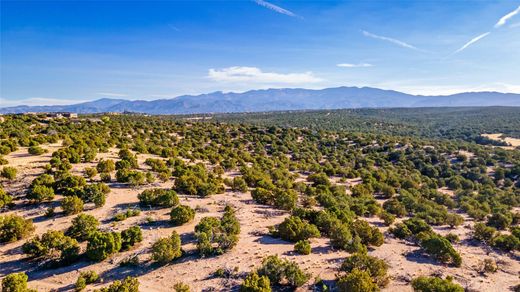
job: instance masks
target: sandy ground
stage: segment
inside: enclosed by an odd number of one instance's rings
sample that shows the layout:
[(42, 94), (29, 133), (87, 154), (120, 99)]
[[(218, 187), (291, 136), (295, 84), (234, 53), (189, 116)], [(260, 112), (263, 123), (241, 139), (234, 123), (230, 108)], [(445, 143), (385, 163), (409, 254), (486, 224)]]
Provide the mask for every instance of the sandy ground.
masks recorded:
[[(181, 281), (190, 285), (192, 291), (215, 290), (228, 291), (241, 282), (241, 278), (223, 279), (211, 277), (218, 268), (238, 268), (239, 274), (244, 274), (259, 266), (265, 256), (275, 254), (294, 260), (313, 276), (307, 286), (301, 287), (300, 291), (309, 290), (314, 278), (318, 276), (325, 280), (334, 280), (342, 260), (350, 254), (343, 251), (337, 251), (330, 248), (328, 238), (311, 239), (312, 251), (310, 255), (294, 255), (292, 244), (266, 235), (269, 226), (282, 222), (288, 213), (253, 203), (250, 193), (235, 193), (230, 191), (207, 198), (181, 197), (181, 203), (199, 209), (194, 221), (179, 227), (171, 227), (168, 223), (170, 208), (142, 210), (141, 214), (121, 222), (114, 222), (110, 219), (118, 212), (138, 206), (137, 195), (146, 188), (157, 187), (167, 188), (173, 186), (170, 181), (134, 189), (116, 184), (110, 184), (112, 190), (104, 207), (96, 209), (87, 206), (85, 213), (92, 214), (102, 222), (101, 229), (120, 231), (137, 224), (142, 227), (144, 240), (130, 251), (119, 253), (100, 263), (93, 263), (84, 259), (70, 266), (54, 269), (42, 269), (37, 262), (26, 260), (20, 249), (25, 240), (0, 246), (0, 278), (12, 272), (25, 271), (29, 276), (29, 286), (44, 291), (70, 291), (81, 270), (96, 270), (105, 281), (95, 285), (88, 285), (90, 290), (101, 287), (114, 280), (130, 275), (139, 277), (141, 291), (171, 291), (174, 284)], [(466, 217), (466, 222), (459, 228), (452, 230), (440, 226), (434, 229), (441, 234), (451, 232), (460, 236), (462, 241), (455, 246), (463, 258), (463, 266), (459, 268), (447, 267), (434, 262), (418, 253), (418, 247), (386, 235), (385, 244), (369, 253), (385, 259), (391, 267), (389, 271), (392, 281), (383, 291), (412, 291), (409, 282), (411, 278), (421, 275), (452, 275), (456, 281), (473, 291), (506, 291), (509, 287), (520, 283), (519, 278), (520, 265), (517, 255), (497, 254), (477, 245), (472, 245), (469, 239), (472, 221)], [(195, 252), (193, 229), (200, 219), (207, 216), (220, 216), (226, 203), (233, 205), (241, 225), (240, 239), (237, 246), (229, 252), (218, 257), (200, 258)], [(6, 190), (21, 197), (33, 178), (44, 171), (40, 168), (49, 161), (52, 151), (60, 148), (59, 144), (44, 146), (51, 151), (41, 156), (28, 156), (26, 147), (5, 156), (10, 165), (19, 168), (19, 178), (13, 183), (4, 183)], [(66, 230), (74, 216), (57, 216), (51, 219), (42, 216), (49, 205), (59, 206), (59, 196), (54, 201), (39, 206), (23, 204), (23, 199), (17, 200), (17, 207), (9, 212), (33, 219), (36, 227), (35, 234), (41, 234), (50, 229)], [(168, 236), (175, 229), (181, 236), (185, 256), (164, 267), (149, 262), (149, 249), (152, 243), (159, 238)], [(499, 262), (499, 272), (487, 276), (477, 273), (477, 267), (484, 258), (492, 258)], [(141, 264), (137, 267), (123, 267), (118, 264), (131, 255), (138, 255)], [(117, 159), (117, 149), (110, 149), (109, 153), (99, 153), (96, 159)], [(85, 167), (93, 167), (95, 163), (74, 164), (73, 173), (81, 174)], [(377, 218), (367, 218), (369, 222), (385, 231), (387, 227)], [(145, 170), (144, 160), (154, 155), (138, 155), (139, 167)], [(346, 181), (345, 185), (353, 185), (359, 182), (355, 179)], [(238, 174), (229, 172), (224, 177), (231, 177)], [(154, 222), (148, 224), (150, 217)]]
[(493, 134), (482, 134), (482, 136), (486, 137), (493, 140), (502, 141), (510, 144), (512, 146), (501, 146), (501, 148), (508, 149), (515, 149), (520, 146), (520, 139), (516, 138), (506, 137), (502, 138), (503, 133), (497, 133)]

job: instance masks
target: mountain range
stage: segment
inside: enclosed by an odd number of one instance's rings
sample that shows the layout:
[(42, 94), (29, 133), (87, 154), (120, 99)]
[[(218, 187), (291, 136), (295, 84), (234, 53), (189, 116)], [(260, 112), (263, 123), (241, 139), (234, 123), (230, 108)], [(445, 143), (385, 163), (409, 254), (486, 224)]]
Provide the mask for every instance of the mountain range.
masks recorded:
[(366, 87), (337, 87), (316, 90), (306, 89), (276, 89), (254, 90), (241, 93), (231, 93), (216, 92), (198, 95), (184, 95), (168, 99), (161, 99), (148, 101), (142, 100), (130, 100), (105, 98), (89, 102), (67, 105), (45, 106), (30, 106), (24, 105), (0, 108), (0, 113), (51, 112), (98, 113), (103, 112), (134, 112), (150, 114), (184, 114), (207, 113), (248, 112), (291, 110), (336, 109), (351, 108), (384, 108), (407, 107), (506, 106), (520, 106), (520, 94), (492, 92), (467, 92), (450, 95), (435, 96), (413, 95), (391, 90)]

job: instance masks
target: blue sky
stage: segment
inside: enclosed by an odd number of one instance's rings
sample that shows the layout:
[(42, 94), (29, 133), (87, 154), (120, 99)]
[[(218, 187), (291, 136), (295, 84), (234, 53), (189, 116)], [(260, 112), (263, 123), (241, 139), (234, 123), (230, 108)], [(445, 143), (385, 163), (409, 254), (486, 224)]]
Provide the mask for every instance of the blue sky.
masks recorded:
[(370, 86), (419, 94), (446, 94), (464, 91), (495, 90), (505, 92), (520, 92), (520, 1), (421, 0), (291, 1), (84, 1), (7, 1), (1, 0), (1, 69), (0, 107), (21, 104), (59, 104), (103, 98), (146, 99), (170, 98), (184, 94), (196, 94), (217, 91), (245, 91), (250, 89), (287, 87), (320, 88), (339, 86)]

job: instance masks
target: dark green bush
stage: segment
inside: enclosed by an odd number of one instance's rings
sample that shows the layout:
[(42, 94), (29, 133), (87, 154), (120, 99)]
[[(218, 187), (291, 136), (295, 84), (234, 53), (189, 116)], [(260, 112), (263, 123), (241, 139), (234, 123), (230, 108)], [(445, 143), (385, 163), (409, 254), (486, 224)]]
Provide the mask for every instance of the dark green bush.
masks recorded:
[(28, 219), (23, 219), (22, 217), (15, 215), (8, 215), (4, 216), (0, 216), (0, 242), (4, 243), (16, 241), (24, 238), (30, 235), (35, 229), (33, 225), (32, 220)]
[(119, 281), (119, 280), (115, 281), (110, 285), (108, 287), (102, 288), (98, 291), (103, 292), (139, 292), (139, 284), (140, 284), (137, 278), (128, 276), (123, 281)]
[(36, 292), (36, 290), (30, 289), (27, 287), (27, 283), (28, 277), (25, 273), (21, 272), (19, 273), (12, 273), (6, 276), (2, 279), (2, 291), (5, 292)]
[(133, 246), (137, 243), (142, 241), (143, 238), (141, 228), (138, 226), (133, 226), (121, 232), (121, 237), (122, 243), (121, 248), (122, 250), (126, 250)]
[(379, 290), (378, 286), (374, 283), (370, 275), (367, 271), (357, 269), (353, 269), (351, 272), (346, 275), (339, 278), (337, 284), (338, 291), (345, 292), (375, 292)]
[(520, 239), (519, 239), (513, 235), (498, 235), (492, 239), (491, 244), (494, 247), (506, 252), (509, 252), (515, 250), (520, 250)]
[(285, 282), (293, 287), (297, 287), (301, 286), (306, 283), (310, 279), (310, 275), (302, 271), (297, 264), (288, 260), (282, 260), (276, 255), (265, 257), (262, 262), (262, 266), (258, 270), (258, 275), (268, 277), (271, 283), (280, 285)]
[(70, 196), (72, 197), (66, 197), (62, 200), (61, 205), (61, 207), (66, 215), (70, 215), (77, 214), (83, 211), (83, 202), (79, 197), (75, 196)]
[(436, 277), (429, 277), (421, 276), (412, 280), (412, 286), (415, 292), (420, 292), (463, 292), (465, 291), (463, 287), (455, 283), (451, 282), (451, 280), (446, 280)]
[(9, 180), (15, 180), (17, 175), (17, 171), (16, 168), (7, 166), (5, 167), (4, 167), (0, 173), (0, 176), (5, 178)]
[(111, 255), (121, 250), (122, 244), (121, 234), (114, 232), (102, 232), (98, 231), (91, 234), (88, 240), (86, 254), (89, 259), (96, 261), (101, 261), (105, 259)]
[(264, 275), (265, 276), (260, 276), (255, 272), (249, 273), (246, 277), (240, 287), (240, 292), (271, 292), (270, 281), (268, 277)]
[(431, 255), (438, 260), (444, 263), (450, 263), (457, 267), (460, 267), (462, 260), (460, 254), (454, 249), (449, 240), (443, 237), (436, 235), (434, 235), (429, 238), (421, 242), (421, 246), (427, 254)]
[(307, 255), (311, 253), (311, 246), (309, 240), (300, 240), (296, 242), (294, 246), (294, 251), (298, 253), (303, 255)]
[(172, 236), (166, 238), (162, 238), (156, 241), (152, 246), (152, 258), (153, 260), (162, 264), (168, 263), (182, 255), (181, 246), (181, 240), (179, 235), (173, 230)]
[(171, 190), (164, 189), (160, 189), (154, 188), (156, 189), (148, 189), (139, 194), (138, 197), (141, 205), (160, 207), (171, 207), (175, 206), (179, 203), (179, 199), (175, 191)]
[(294, 216), (290, 216), (283, 221), (277, 228), (277, 235), (281, 238), (288, 241), (296, 242), (300, 240), (305, 240), (310, 238), (319, 237), (320, 233), (316, 226), (311, 224), (306, 221), (302, 220), (298, 217)]
[(374, 257), (370, 256), (365, 253), (356, 253), (351, 256), (345, 259), (341, 266), (340, 271), (344, 272), (349, 273), (356, 269), (368, 272), (370, 276), (373, 280), (379, 287), (383, 287), (387, 285), (389, 281), (387, 274), (388, 268), (388, 264), (384, 260)]
[(83, 214), (83, 213), (72, 219), (72, 225), (68, 229), (66, 233), (67, 235), (80, 241), (87, 240), (90, 235), (97, 230), (100, 223), (94, 216), (87, 214)]
[(60, 262), (65, 264), (73, 262), (79, 256), (80, 248), (78, 242), (74, 239), (65, 235), (62, 231), (49, 230), (45, 233), (30, 240), (23, 244), (22, 248), (23, 252), (33, 257), (42, 258)]
[(190, 207), (186, 205), (178, 205), (171, 210), (170, 215), (170, 221), (173, 225), (178, 226), (182, 225), (189, 222), (193, 220), (195, 215), (195, 210), (194, 210)]

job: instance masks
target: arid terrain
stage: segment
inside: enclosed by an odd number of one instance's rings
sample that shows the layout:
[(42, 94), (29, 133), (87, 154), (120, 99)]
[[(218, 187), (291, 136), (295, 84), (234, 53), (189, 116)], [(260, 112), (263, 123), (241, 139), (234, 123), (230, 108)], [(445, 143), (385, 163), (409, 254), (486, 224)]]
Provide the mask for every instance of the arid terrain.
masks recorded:
[[(181, 281), (188, 284), (194, 292), (211, 289), (220, 290), (231, 290), (241, 282), (240, 278), (221, 279), (211, 276), (218, 268), (237, 269), (241, 273), (246, 273), (259, 266), (265, 256), (275, 254), (295, 261), (313, 276), (308, 284), (297, 289), (302, 291), (312, 289), (314, 276), (330, 282), (335, 279), (339, 265), (349, 253), (331, 248), (327, 238), (311, 239), (312, 251), (311, 255), (298, 255), (294, 253), (292, 244), (268, 235), (268, 227), (282, 222), (290, 213), (255, 203), (249, 193), (232, 192), (229, 188), (225, 193), (203, 198), (180, 195), (181, 203), (186, 204), (197, 210), (195, 220), (180, 227), (168, 226), (169, 209), (143, 209), (140, 215), (121, 222), (112, 222), (112, 217), (118, 212), (126, 209), (139, 207), (137, 196), (142, 190), (150, 187), (171, 188), (172, 181), (136, 188), (115, 183), (110, 184), (111, 191), (104, 207), (84, 211), (102, 221), (101, 229), (118, 231), (136, 224), (142, 227), (144, 240), (131, 250), (119, 253), (100, 263), (93, 263), (83, 260), (69, 266), (53, 269), (42, 269), (36, 261), (25, 260), (20, 248), (24, 240), (0, 246), (0, 277), (13, 272), (25, 271), (30, 277), (29, 286), (40, 291), (70, 291), (81, 270), (94, 270), (100, 274), (104, 282), (90, 286), (88, 290), (98, 288), (115, 279), (121, 279), (129, 275), (139, 277), (141, 291), (171, 291), (174, 284)], [(391, 282), (383, 291), (412, 291), (409, 283), (411, 279), (421, 275), (451, 276), (469, 291), (504, 291), (519, 282), (520, 263), (517, 254), (502, 254), (480, 245), (471, 242), (470, 237), (473, 220), (464, 215), (464, 223), (455, 229), (442, 226), (433, 229), (440, 234), (455, 233), (462, 241), (454, 246), (464, 259), (461, 269), (439, 264), (420, 254), (417, 247), (395, 238), (386, 232), (387, 229), (377, 217), (366, 219), (385, 233), (385, 243), (368, 254), (387, 260)], [(226, 204), (234, 206), (242, 228), (236, 248), (223, 255), (200, 259), (195, 250), (193, 229), (201, 217), (218, 215)], [(31, 180), (43, 172), (42, 167), (49, 162), (52, 152), (60, 148), (60, 143), (41, 145), (50, 152), (36, 156), (27, 154), (27, 148), (23, 147), (5, 156), (9, 166), (15, 166), (20, 172), (17, 180), (5, 183), (5, 190), (16, 195), (23, 195)], [(181, 235), (185, 256), (165, 266), (159, 266), (149, 261), (149, 247), (154, 241), (169, 234), (174, 229)], [(36, 228), (35, 234), (41, 234), (50, 229), (66, 230), (74, 216), (57, 216), (51, 219), (43, 217), (47, 205), (58, 205), (59, 195), (54, 201), (36, 206), (22, 205), (8, 212), (17, 214), (34, 220)], [(493, 258), (500, 266), (498, 273), (484, 275), (478, 272), (484, 258)], [(137, 267), (121, 267), (118, 263), (132, 255), (138, 255), (141, 264)], [(99, 153), (95, 160), (108, 159), (118, 160), (118, 149), (112, 147), (108, 153)], [(82, 176), (84, 168), (95, 166), (96, 162), (74, 164), (71, 173)], [(150, 154), (139, 154), (138, 158), (140, 170), (149, 168), (143, 163), (146, 158), (161, 158)], [(224, 177), (233, 177), (240, 173), (226, 172)], [(147, 223), (150, 217), (154, 223)]]

